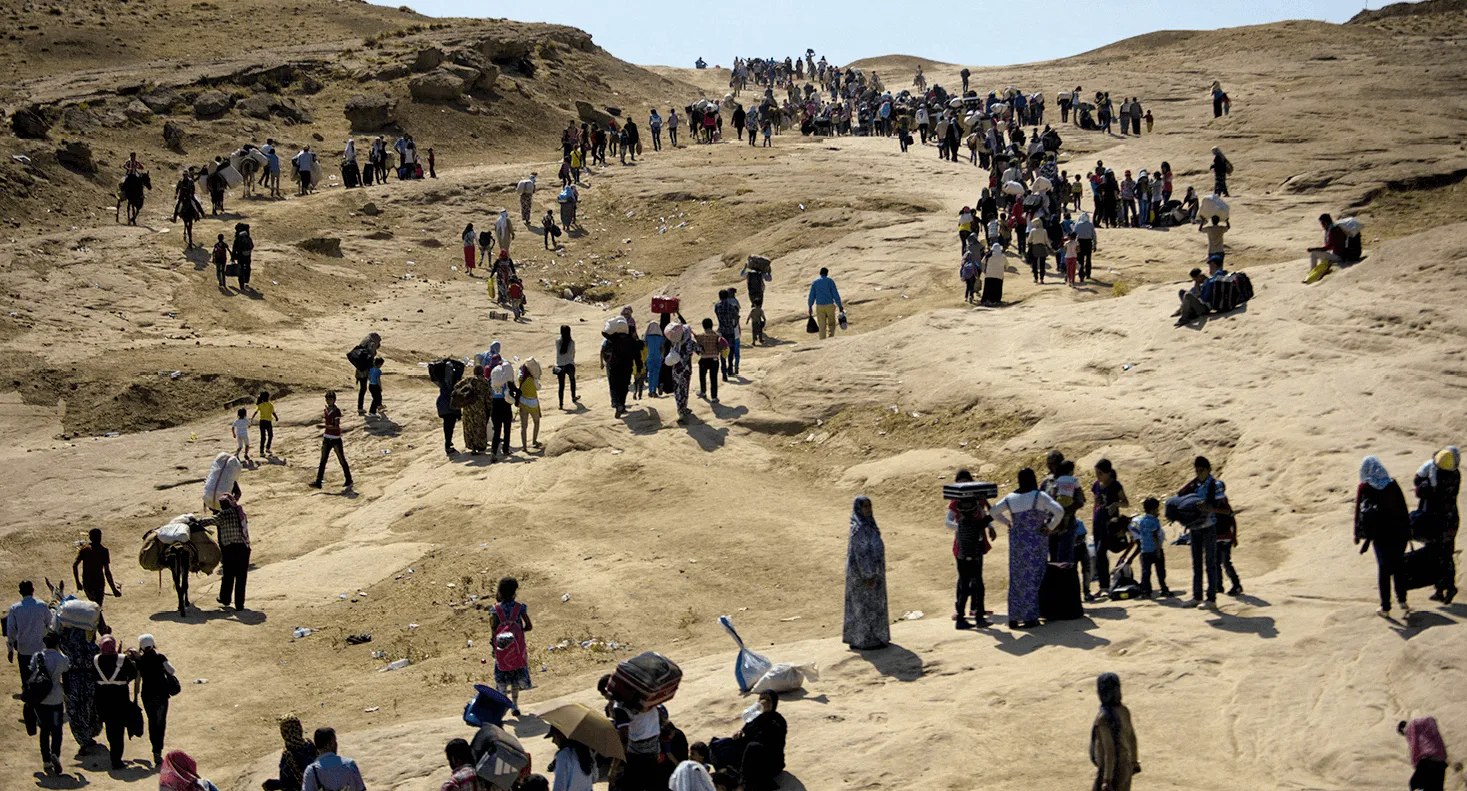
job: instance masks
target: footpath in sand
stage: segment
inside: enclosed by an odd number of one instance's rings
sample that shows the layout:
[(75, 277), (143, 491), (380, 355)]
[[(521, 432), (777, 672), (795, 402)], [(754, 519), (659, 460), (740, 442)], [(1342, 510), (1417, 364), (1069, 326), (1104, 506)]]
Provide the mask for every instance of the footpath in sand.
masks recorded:
[[(76, 537), (105, 528), (124, 598), (108, 600), (108, 617), (128, 644), (151, 631), (186, 683), (170, 714), (170, 739), (226, 791), (257, 788), (275, 762), (278, 714), (335, 727), (372, 789), (433, 789), (442, 780), (442, 742), (469, 732), (456, 717), (473, 683), (489, 679), (487, 598), (499, 576), (516, 576), (533, 618), (531, 712), (564, 696), (591, 703), (594, 678), (638, 650), (660, 650), (684, 664), (686, 682), (670, 710), (692, 741), (732, 733), (743, 707), (730, 671), (734, 650), (714, 618), (729, 613), (754, 647), (780, 661), (818, 661), (823, 677), (781, 708), (791, 724), (786, 788), (1044, 788), (1088, 784), (1087, 746), (1097, 672), (1120, 672), (1140, 737), (1141, 787), (1162, 789), (1398, 787), (1409, 773), (1396, 721), (1433, 713), (1454, 754), (1461, 753), (1467, 604), (1425, 607), (1410, 624), (1375, 617), (1374, 563), (1351, 547), (1349, 517), (1359, 457), (1375, 452), (1404, 484), (1429, 452), (1463, 437), (1465, 224), (1450, 203), (1409, 179), (1462, 171), (1460, 60), (1425, 44), (1348, 32), (1361, 54), (1315, 62), (1306, 55), (1346, 36), (1335, 26), (1285, 25), (1134, 44), (1144, 63), (1096, 54), (1053, 64), (976, 72), (977, 85), (1055, 88), (1076, 80), (1160, 107), (1158, 134), (1131, 140), (1062, 128), (1072, 172), (1101, 159), (1121, 170), (1173, 163), (1179, 186), (1207, 187), (1205, 152), (1220, 143), (1238, 166), (1228, 266), (1250, 272), (1260, 295), (1243, 311), (1184, 330), (1170, 326), (1178, 283), (1203, 255), (1194, 229), (1102, 231), (1095, 283), (1075, 291), (1009, 270), (1004, 309), (961, 307), (955, 215), (978, 194), (978, 171), (887, 140), (778, 137), (772, 150), (731, 143), (666, 151), (593, 175), (582, 205), (588, 234), (554, 256), (521, 226), (514, 250), (532, 288), (527, 323), (490, 320), (483, 280), (465, 277), (456, 239), (465, 222), (488, 225), (514, 181), (547, 161), (446, 170), (438, 181), (233, 206), (255, 228), (258, 298), (220, 294), (202, 261), (184, 258), (160, 201), (149, 202), (140, 228), (97, 226), (0, 246), (6, 289), (26, 320), (2, 335), (7, 360), (43, 361), (55, 380), (18, 382), (0, 398), (0, 565), (5, 579), (64, 577)], [(1211, 456), (1239, 513), (1241, 544), (1233, 557), (1248, 590), (1215, 613), (1181, 609), (1179, 600), (1096, 604), (1084, 620), (1024, 632), (951, 630), (952, 563), (937, 485), (962, 464), (1006, 488), (1054, 446), (1088, 469), (1102, 456), (1115, 462), (1133, 503), (1180, 487), (1196, 454)], [(697, 322), (754, 251), (776, 259), (766, 304), (772, 345), (745, 349), (743, 375), (679, 426), (671, 399), (644, 399), (625, 420), (614, 420), (593, 357), (605, 310), (630, 302), (645, 322), (649, 294), (674, 293)], [(197, 505), (198, 478), (227, 442), (228, 402), (283, 385), (275, 462), (242, 477), (255, 551), (248, 613), (172, 613), (172, 591), (131, 562), (141, 532)], [(547, 380), (543, 451), (502, 464), (445, 455), (423, 362), (503, 343), (508, 354), (549, 363), (560, 324), (578, 339), (584, 408), (561, 413)], [(891, 614), (927, 613), (894, 626), (892, 648), (858, 656), (838, 643), (847, 516), (855, 494), (871, 494), (887, 546)], [(352, 388), (344, 351), (370, 330), (383, 333), (388, 420), (345, 419), (356, 493), (309, 490), (321, 391)], [(1369, 257), (1305, 288), (1303, 249), (1318, 242), (1316, 214), (1363, 205)], [(805, 283), (828, 265), (848, 306), (852, 332), (823, 343), (803, 334)], [(109, 775), (92, 754), (79, 764), (65, 734), (68, 787), (135, 788), (155, 783), (144, 763)], [(9, 719), (0, 746), (7, 787), (33, 783), (35, 744)], [(1372, 110), (1424, 64), (1440, 75), (1405, 115)], [(568, 302), (532, 286), (541, 279), (613, 289), (605, 306)], [(988, 605), (1003, 617), (1007, 544), (1002, 534), (987, 566)], [(1215, 73), (1231, 87), (1235, 115), (1215, 122), (1201, 95)], [(1361, 84), (1368, 112), (1337, 117), (1338, 84)], [(322, 234), (341, 238), (341, 258), (303, 254), (293, 243)], [(1385, 214), (1405, 194), (1430, 206), (1413, 226)], [(1186, 591), (1188, 558), (1172, 551), (1169, 584)], [(194, 602), (211, 602), (218, 578), (195, 579)], [(543, 771), (550, 743), (526, 737)], [(1188, 56), (1206, 76), (1166, 68)], [(204, 221), (201, 240), (229, 225)], [(408, 669), (375, 672), (405, 656)]]

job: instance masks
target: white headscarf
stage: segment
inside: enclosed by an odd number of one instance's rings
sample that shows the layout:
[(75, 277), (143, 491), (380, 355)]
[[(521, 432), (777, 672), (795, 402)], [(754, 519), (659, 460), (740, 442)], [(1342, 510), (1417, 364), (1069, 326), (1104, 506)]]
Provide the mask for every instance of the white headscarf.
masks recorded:
[(1360, 471), (1360, 480), (1376, 490), (1382, 490), (1388, 486), (1392, 479), (1381, 461), (1375, 456), (1368, 456), (1363, 459)]

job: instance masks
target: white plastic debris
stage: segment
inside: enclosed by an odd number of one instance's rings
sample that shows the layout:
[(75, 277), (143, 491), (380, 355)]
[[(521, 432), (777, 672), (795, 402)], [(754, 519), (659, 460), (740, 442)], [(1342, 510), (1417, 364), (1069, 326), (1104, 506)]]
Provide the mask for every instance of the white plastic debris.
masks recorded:
[(390, 663), (385, 667), (377, 672), (385, 672), (398, 670), (406, 667), (411, 664), (411, 660), (408, 658), (401, 658)]
[(298, 627), (293, 630), (293, 639), (301, 639), (314, 633), (315, 629), (304, 627)]

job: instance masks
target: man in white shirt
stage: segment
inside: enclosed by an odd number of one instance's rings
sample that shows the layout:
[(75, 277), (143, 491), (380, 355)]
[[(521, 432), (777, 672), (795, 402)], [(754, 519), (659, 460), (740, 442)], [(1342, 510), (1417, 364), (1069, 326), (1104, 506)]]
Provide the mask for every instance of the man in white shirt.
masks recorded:
[(299, 180), (299, 195), (306, 195), (310, 191), (314, 167), (316, 159), (309, 146), (305, 146), (292, 160)]

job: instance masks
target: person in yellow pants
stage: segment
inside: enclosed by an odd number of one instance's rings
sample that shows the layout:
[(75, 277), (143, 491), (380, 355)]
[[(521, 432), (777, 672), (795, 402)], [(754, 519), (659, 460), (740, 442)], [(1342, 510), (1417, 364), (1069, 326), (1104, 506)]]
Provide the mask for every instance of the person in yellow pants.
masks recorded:
[(820, 339), (834, 336), (837, 322), (837, 310), (843, 311), (843, 304), (835, 281), (828, 276), (828, 268), (821, 267), (819, 276), (811, 284), (807, 302), (810, 313), (817, 321)]

